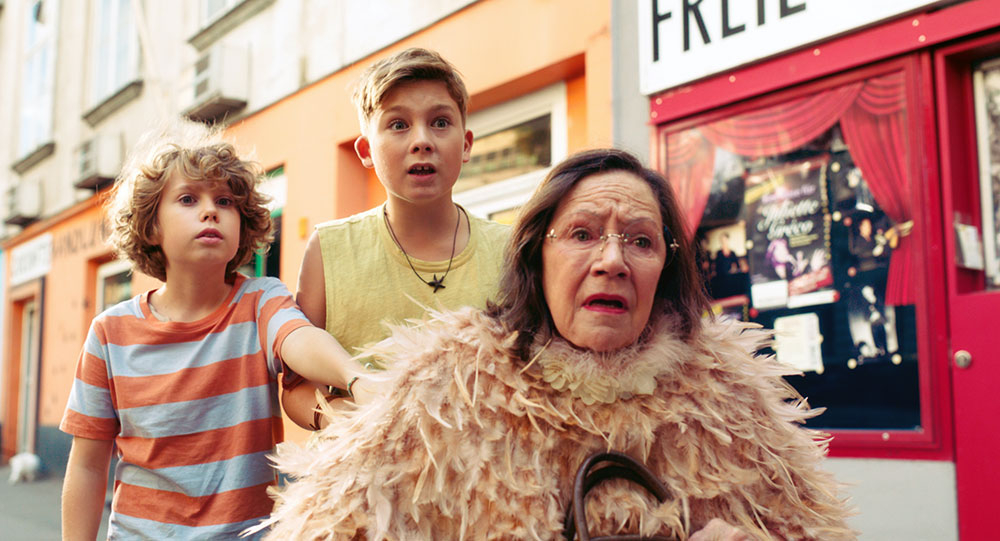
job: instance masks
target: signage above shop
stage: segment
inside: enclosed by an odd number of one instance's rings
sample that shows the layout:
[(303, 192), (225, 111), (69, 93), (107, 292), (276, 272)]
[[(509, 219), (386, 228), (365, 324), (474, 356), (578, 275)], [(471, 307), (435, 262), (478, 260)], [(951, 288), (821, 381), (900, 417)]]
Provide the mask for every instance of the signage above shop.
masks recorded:
[(51, 269), (53, 246), (53, 238), (51, 234), (47, 233), (13, 248), (10, 252), (10, 282), (13, 287), (28, 281), (48, 274)]
[(937, 0), (638, 0), (640, 88), (647, 95), (671, 88), (742, 65), (756, 61), (934, 4), (950, 3)]

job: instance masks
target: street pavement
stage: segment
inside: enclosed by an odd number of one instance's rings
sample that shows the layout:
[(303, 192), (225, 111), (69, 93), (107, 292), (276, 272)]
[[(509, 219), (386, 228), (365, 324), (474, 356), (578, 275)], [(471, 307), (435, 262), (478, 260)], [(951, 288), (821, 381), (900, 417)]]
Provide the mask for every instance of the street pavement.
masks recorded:
[[(61, 534), (60, 501), (62, 482), (62, 477), (50, 475), (30, 483), (9, 484), (7, 481), (10, 473), (10, 467), (6, 464), (0, 467), (0, 538), (4, 541), (40, 541), (59, 540)], [(106, 539), (108, 510), (106, 506), (99, 533), (98, 539)]]

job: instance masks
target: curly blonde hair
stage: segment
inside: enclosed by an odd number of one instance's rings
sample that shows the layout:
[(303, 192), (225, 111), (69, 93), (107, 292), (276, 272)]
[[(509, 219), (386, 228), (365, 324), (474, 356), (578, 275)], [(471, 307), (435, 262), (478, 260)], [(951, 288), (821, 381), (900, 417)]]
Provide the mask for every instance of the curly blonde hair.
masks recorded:
[(399, 85), (409, 82), (429, 80), (442, 82), (458, 107), (462, 117), (463, 125), (466, 120), (469, 97), (466, 87), (457, 69), (437, 52), (421, 48), (410, 48), (376, 62), (364, 70), (352, 96), (353, 102), (357, 109), (362, 132), (367, 131), (367, 125), (387, 94)]
[(162, 281), (166, 280), (167, 260), (157, 241), (160, 227), (157, 218), (161, 197), (168, 179), (175, 172), (193, 181), (216, 183), (224, 182), (230, 189), (240, 216), (240, 238), (236, 254), (226, 267), (227, 276), (249, 261), (256, 252), (267, 250), (273, 238), (271, 219), (267, 196), (256, 190), (264, 172), (260, 165), (253, 161), (241, 159), (233, 145), (222, 140), (218, 130), (183, 124), (146, 134), (116, 180), (106, 207), (110, 231), (109, 242), (120, 258), (130, 260), (133, 268)]

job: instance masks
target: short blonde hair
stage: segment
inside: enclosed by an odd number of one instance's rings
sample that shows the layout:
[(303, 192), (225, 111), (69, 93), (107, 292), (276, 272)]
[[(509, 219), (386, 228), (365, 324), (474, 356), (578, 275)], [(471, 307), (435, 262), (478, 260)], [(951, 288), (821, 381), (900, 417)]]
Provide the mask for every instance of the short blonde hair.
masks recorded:
[(436, 52), (420, 48), (410, 48), (374, 63), (363, 72), (352, 96), (353, 102), (357, 109), (362, 131), (366, 131), (368, 123), (388, 93), (401, 84), (417, 81), (439, 81), (444, 83), (449, 94), (456, 103), (461, 114), (463, 126), (466, 120), (469, 97), (463, 80), (455, 67)]
[(240, 217), (240, 236), (237, 253), (227, 266), (227, 276), (249, 261), (257, 251), (266, 250), (273, 238), (270, 210), (266, 206), (270, 198), (256, 190), (264, 172), (257, 162), (241, 159), (233, 145), (222, 140), (218, 129), (208, 129), (203, 126), (180, 123), (145, 135), (136, 147), (116, 181), (106, 206), (110, 232), (109, 242), (120, 258), (130, 260), (133, 268), (162, 281), (166, 280), (167, 261), (161, 248), (156, 242), (159, 232), (157, 214), (163, 191), (170, 176), (175, 172), (193, 181), (215, 183), (224, 182), (232, 192)]

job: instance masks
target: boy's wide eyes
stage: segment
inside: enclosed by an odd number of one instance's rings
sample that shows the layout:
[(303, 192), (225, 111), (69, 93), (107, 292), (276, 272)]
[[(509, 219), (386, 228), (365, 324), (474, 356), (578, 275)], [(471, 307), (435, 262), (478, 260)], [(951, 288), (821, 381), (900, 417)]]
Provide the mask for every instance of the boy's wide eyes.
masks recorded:
[[(450, 119), (445, 117), (438, 117), (430, 123), (431, 127), (439, 129), (448, 128), (452, 123)], [(407, 129), (409, 126), (405, 121), (396, 119), (388, 123), (387, 128), (392, 131), (398, 131)]]
[[(234, 199), (229, 196), (220, 196), (215, 199), (215, 204), (220, 207), (230, 207), (234, 205)], [(178, 202), (183, 205), (192, 205), (197, 203), (197, 198), (192, 195), (185, 194), (178, 197)]]

